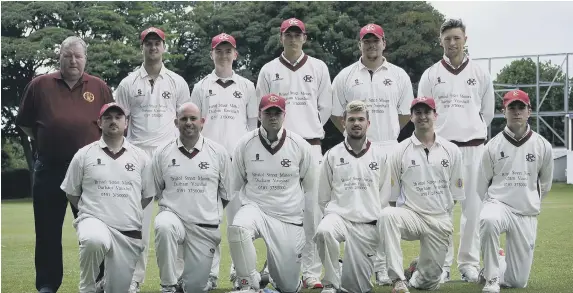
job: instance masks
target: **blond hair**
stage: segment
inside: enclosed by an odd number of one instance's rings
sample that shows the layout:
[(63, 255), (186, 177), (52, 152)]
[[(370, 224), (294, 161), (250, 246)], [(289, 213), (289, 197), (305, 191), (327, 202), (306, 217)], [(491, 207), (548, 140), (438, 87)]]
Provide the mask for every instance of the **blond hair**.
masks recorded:
[(366, 118), (369, 119), (369, 113), (366, 102), (365, 102), (361, 100), (355, 100), (349, 103), (348, 103), (343, 114), (343, 118), (346, 119), (347, 113), (363, 112), (366, 113)]

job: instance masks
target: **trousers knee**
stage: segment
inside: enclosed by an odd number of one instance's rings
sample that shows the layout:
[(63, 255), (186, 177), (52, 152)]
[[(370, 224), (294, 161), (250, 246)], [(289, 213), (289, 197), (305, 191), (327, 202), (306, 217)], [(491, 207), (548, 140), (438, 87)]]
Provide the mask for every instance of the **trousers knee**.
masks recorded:
[(480, 233), (489, 232), (494, 232), (498, 231), (499, 224), (499, 217), (497, 216), (491, 215), (493, 216), (489, 216), (481, 217), (480, 220), (479, 224), (480, 229)]
[(91, 235), (81, 240), (80, 241), (80, 245), (85, 251), (94, 252), (100, 250), (105, 249), (105, 243), (104, 239), (101, 238), (103, 237), (98, 237), (95, 235)]
[(246, 228), (240, 226), (230, 225), (227, 230), (228, 237), (228, 241), (231, 242), (242, 242), (247, 240), (251, 240), (253, 239), (253, 235), (251, 231), (250, 231)]

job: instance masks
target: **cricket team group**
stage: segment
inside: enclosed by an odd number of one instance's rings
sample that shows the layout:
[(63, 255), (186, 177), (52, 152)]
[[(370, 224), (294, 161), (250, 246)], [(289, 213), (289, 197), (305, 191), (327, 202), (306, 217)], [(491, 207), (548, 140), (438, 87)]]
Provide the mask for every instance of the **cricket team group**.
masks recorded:
[[(361, 28), (357, 44), (362, 56), (331, 80), (327, 64), (302, 52), (307, 39), (305, 23), (295, 17), (282, 22), (279, 35), (284, 52), (261, 68), (256, 84), (233, 72), (233, 61), (238, 58), (236, 38), (224, 32), (212, 38), (210, 54), (215, 70), (192, 86), (163, 64), (166, 34), (153, 26), (140, 33), (143, 64), (122, 80), (114, 93), (101, 79), (85, 73), (86, 43), (76, 36), (68, 37), (60, 46), (60, 71), (35, 77), (24, 90), (16, 124), (34, 141), (37, 148), (34, 166), (33, 201), (36, 237), (35, 257), (37, 290), (41, 293), (57, 293), (63, 279), (61, 231), (68, 203), (72, 206), (79, 245), (80, 280), (79, 293), (136, 293), (144, 280), (150, 245), (154, 245), (162, 292), (207, 292), (217, 287), (221, 255), (221, 228), (224, 212), (227, 220), (227, 238), (232, 262), (230, 276), (235, 292), (260, 292), (270, 283), (277, 292), (294, 293), (306, 288), (321, 289), (323, 293), (373, 291), (372, 276), (377, 286), (390, 286), (387, 292), (404, 293), (410, 289), (435, 290), (449, 280), (453, 261), (454, 205), (461, 204), (460, 242), (456, 266), (465, 282), (482, 284), (484, 292), (498, 292), (504, 287), (526, 288), (535, 250), (537, 220), (541, 202), (551, 189), (553, 172), (552, 145), (528, 125), (531, 108), (529, 96), (519, 89), (509, 91), (502, 97), (506, 128), (487, 142), (487, 129), (494, 116), (495, 98), (491, 77), (464, 53), (467, 29), (461, 20), (449, 19), (441, 25), (439, 37), (445, 56), (422, 74), (415, 99), (409, 74), (382, 56), (387, 43), (382, 27), (372, 23)], [(330, 119), (344, 136), (344, 141), (322, 153), (323, 125)], [(419, 256), (404, 270), (401, 240), (420, 241)], [(268, 251), (263, 269), (257, 268), (257, 252), (253, 241), (262, 237)], [(410, 121), (415, 125), (412, 135), (398, 142), (400, 130)], [(500, 236), (506, 232), (506, 250), (500, 249)], [(156, 202), (160, 209), (152, 222)], [(154, 244), (150, 239), (151, 226), (154, 230)], [(499, 265), (503, 251), (506, 265)], [(340, 256), (341, 242), (345, 252)]]

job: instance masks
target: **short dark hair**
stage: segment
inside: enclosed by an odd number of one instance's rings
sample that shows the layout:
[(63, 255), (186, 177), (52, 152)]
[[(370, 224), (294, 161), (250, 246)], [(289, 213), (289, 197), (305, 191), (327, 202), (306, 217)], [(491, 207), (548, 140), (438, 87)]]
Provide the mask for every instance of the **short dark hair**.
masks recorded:
[(441, 25), (440, 30), (440, 35), (444, 33), (447, 30), (456, 28), (460, 28), (463, 32), (464, 34), (466, 31), (466, 27), (462, 20), (460, 19), (448, 19)]

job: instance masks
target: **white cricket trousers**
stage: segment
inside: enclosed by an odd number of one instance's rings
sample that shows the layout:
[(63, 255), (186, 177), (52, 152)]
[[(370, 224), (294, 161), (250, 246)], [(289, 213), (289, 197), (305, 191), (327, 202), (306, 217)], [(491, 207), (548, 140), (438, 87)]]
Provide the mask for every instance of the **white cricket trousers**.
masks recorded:
[[(480, 226), (481, 248), (484, 264), (484, 277), (488, 280), (496, 277), (500, 277), (500, 284), (510, 287), (517, 288), (525, 288), (528, 282), (530, 272), (533, 260), (534, 250), (536, 238), (537, 220), (537, 216), (523, 216), (512, 213), (506, 205), (496, 200), (489, 200), (484, 203), (484, 208), (481, 213), (480, 218)], [(500, 246), (500, 235), (506, 232), (506, 241), (505, 258), (507, 266), (505, 272), (500, 270), (498, 253)]]
[(178, 257), (179, 246), (182, 246), (184, 263), (183, 273), (182, 274), (184, 292), (206, 292), (206, 284), (211, 268), (216, 247), (220, 244), (221, 236), (219, 227), (210, 227), (200, 224), (185, 223), (173, 212), (166, 210), (162, 210), (157, 215), (155, 219), (155, 242), (157, 263), (159, 270), (161, 285), (173, 285), (177, 284), (179, 275), (176, 268), (176, 264)]
[[(319, 279), (322, 273), (322, 266), (320, 258), (317, 250), (316, 243), (311, 239), (306, 239), (305, 245), (302, 252), (302, 272), (303, 278), (312, 277)], [(314, 219), (308, 219), (305, 213), (304, 224), (310, 224), (317, 225), (321, 222), (322, 214), (317, 200), (315, 207), (314, 214), (315, 215)], [(315, 159), (319, 165), (322, 163), (322, 149), (320, 145), (312, 145), (311, 150), (313, 159)], [(319, 177), (320, 168), (317, 168), (317, 173), (316, 178), (320, 178)], [(317, 198), (317, 195), (314, 195), (314, 198)], [(309, 198), (305, 196), (305, 198)]]
[[(227, 215), (226, 221), (228, 226), (233, 221), (234, 217), (240, 208), (241, 206), (241, 201), (237, 192), (233, 198), (227, 205), (225, 209), (226, 217)], [(218, 245), (216, 249), (211, 269), (210, 276), (218, 278), (219, 276), (220, 266), (221, 254), (220, 245)], [(231, 270), (233, 266), (231, 262)]]
[[(372, 286), (370, 279), (374, 269), (373, 259), (378, 249), (379, 239), (376, 222), (370, 223), (357, 223), (346, 220), (337, 214), (327, 214), (322, 220), (319, 225), (314, 239), (317, 245), (318, 252), (325, 270), (325, 274), (323, 280), (323, 285), (331, 284), (338, 289), (343, 288), (349, 292), (368, 292), (372, 290)], [(340, 272), (339, 260), (340, 248), (340, 242), (345, 242), (342, 272)]]
[(387, 207), (382, 210), (381, 218), (378, 225), (381, 240), (380, 244), (385, 252), (388, 269), (388, 274), (391, 280), (405, 280), (403, 269), (403, 256), (400, 244), (400, 239), (408, 241), (420, 240), (420, 252), (417, 267), (417, 271), (413, 274), (410, 284), (416, 284), (416, 289), (433, 290), (438, 289), (440, 284), (442, 269), (445, 259), (447, 249), (451, 235), (453, 231), (453, 226), (449, 214), (439, 216), (435, 215), (423, 215), (402, 207)]
[[(483, 204), (480, 197), (477, 193), (477, 178), (480, 164), (484, 149), (484, 144), (479, 146), (469, 147), (458, 147), (462, 153), (464, 168), (464, 190), (466, 198), (461, 202), (462, 212), (460, 218), (460, 239), (457, 258), (458, 269), (462, 273), (469, 267), (479, 268), (480, 262), (479, 219)], [(453, 263), (454, 254), (453, 241), (453, 234), (449, 246), (444, 267), (449, 268)], [(453, 223), (453, 210), (450, 215)]]
[(98, 219), (90, 216), (81, 216), (75, 220), (73, 225), (76, 229), (79, 241), (80, 269), (80, 276), (79, 293), (96, 293), (96, 279), (99, 273), (99, 265), (105, 260), (105, 284), (104, 288), (105, 292), (127, 292), (129, 289), (137, 260), (143, 249), (143, 240), (130, 237), (123, 234), (119, 231), (106, 225), (105, 223)]
[[(303, 226), (283, 222), (262, 212), (256, 204), (248, 204), (241, 207), (235, 217), (232, 224), (228, 226), (228, 237), (230, 252), (238, 278), (253, 281), (253, 275), (257, 274), (256, 262), (257, 256), (253, 240), (262, 237), (267, 247), (267, 262), (270, 274), (281, 293), (291, 293), (300, 291), (301, 282), (300, 278), (301, 268), (302, 249), (305, 244), (305, 236)], [(252, 284), (253, 288), (258, 288), (258, 284)]]

